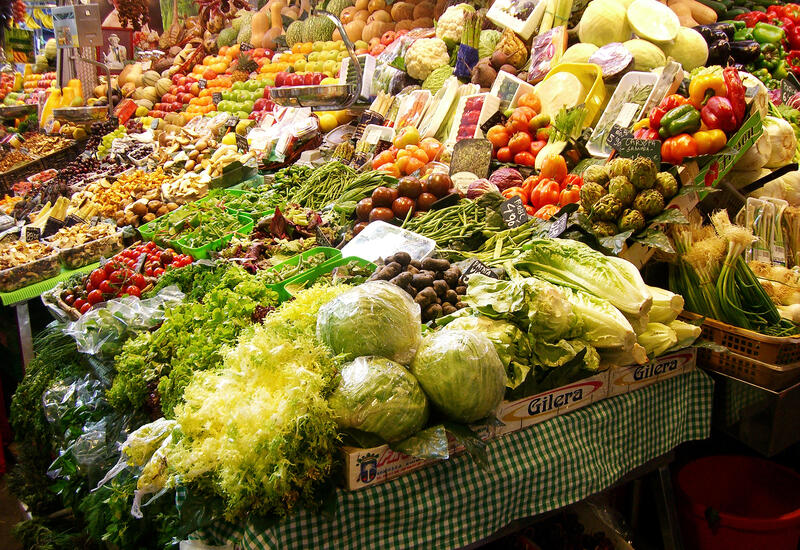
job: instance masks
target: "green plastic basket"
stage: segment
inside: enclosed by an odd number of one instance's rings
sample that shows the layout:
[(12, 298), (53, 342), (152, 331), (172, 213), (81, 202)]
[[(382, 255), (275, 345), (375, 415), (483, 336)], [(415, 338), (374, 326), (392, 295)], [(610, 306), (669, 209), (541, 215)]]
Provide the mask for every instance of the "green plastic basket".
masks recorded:
[(239, 229), (214, 241), (200, 247), (193, 248), (188, 246), (183, 242), (185, 238), (179, 239), (175, 241), (170, 241), (173, 247), (179, 249), (182, 253), (190, 255), (195, 259), (205, 259), (209, 258), (211, 252), (220, 250), (225, 247), (236, 234), (249, 235), (252, 230), (254, 223), (252, 219), (246, 216), (240, 214), (238, 217), (239, 221), (242, 225)]
[[(227, 207), (225, 208), (231, 213), (246, 215), (256, 221), (266, 216), (274, 214), (274, 207), (271, 212), (269, 211), (263, 211), (253, 212)], [(240, 196), (253, 190), (237, 189), (226, 189), (223, 194), (234, 196)]]
[(307, 273), (315, 270), (327, 265), (330, 261), (341, 259), (341, 251), (337, 249), (329, 247), (315, 247), (290, 258), (268, 269), (267, 271), (278, 271), (283, 268), (289, 266), (297, 266), (301, 261), (313, 256), (320, 254), (324, 255), (326, 259), (323, 263), (316, 267), (302, 272), (287, 278), (279, 284), (282, 284), (302, 276)]
[(285, 281), (281, 284), (285, 293), (292, 297), (292, 291), (289, 287), (295, 288), (296, 287), (304, 288), (311, 285), (322, 276), (332, 272), (335, 269), (353, 262), (361, 266), (370, 268), (374, 271), (377, 267), (375, 264), (359, 257), (351, 256), (349, 257), (341, 257), (332, 259), (317, 267), (300, 274)]

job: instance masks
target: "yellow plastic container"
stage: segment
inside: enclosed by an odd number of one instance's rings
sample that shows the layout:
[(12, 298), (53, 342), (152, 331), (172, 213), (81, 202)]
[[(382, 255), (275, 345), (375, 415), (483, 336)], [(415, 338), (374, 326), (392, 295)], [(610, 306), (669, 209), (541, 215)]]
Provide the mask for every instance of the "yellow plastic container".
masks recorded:
[(602, 77), (602, 70), (598, 65), (589, 63), (561, 63), (552, 68), (548, 73), (543, 80), (544, 81), (556, 74), (564, 72), (569, 72), (580, 80), (584, 88), (588, 91), (583, 101), (587, 109), (587, 116), (584, 122), (584, 127), (590, 127), (599, 115), (605, 102), (606, 92)]

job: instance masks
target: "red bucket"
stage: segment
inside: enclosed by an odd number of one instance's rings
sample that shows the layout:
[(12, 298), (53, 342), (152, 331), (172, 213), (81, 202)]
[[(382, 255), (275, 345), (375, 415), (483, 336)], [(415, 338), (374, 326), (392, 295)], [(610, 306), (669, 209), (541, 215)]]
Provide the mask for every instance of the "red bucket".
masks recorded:
[(789, 469), (766, 460), (741, 456), (712, 456), (693, 461), (680, 470), (676, 480), (682, 529), (686, 548), (690, 550), (797, 550), (800, 537), (800, 475)]

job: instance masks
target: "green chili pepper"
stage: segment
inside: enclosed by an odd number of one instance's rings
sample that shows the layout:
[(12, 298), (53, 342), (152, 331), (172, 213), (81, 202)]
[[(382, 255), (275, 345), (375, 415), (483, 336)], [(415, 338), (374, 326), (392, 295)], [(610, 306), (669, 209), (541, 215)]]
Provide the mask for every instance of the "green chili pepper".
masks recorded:
[(659, 134), (663, 139), (683, 133), (693, 133), (699, 129), (701, 125), (701, 119), (700, 112), (690, 104), (684, 104), (669, 111), (661, 118), (660, 125)]
[(753, 29), (753, 39), (762, 44), (776, 44), (781, 42), (785, 35), (785, 31), (781, 28), (764, 22), (758, 22)]

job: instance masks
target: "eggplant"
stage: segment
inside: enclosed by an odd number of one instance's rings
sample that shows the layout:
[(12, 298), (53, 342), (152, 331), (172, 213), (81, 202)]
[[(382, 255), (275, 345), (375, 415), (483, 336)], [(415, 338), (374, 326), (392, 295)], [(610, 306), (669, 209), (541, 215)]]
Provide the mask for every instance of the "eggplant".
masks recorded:
[(729, 39), (726, 33), (720, 30), (710, 29), (709, 34), (710, 32), (711, 40), (709, 43), (713, 43), (721, 40), (728, 41)]
[(707, 66), (714, 65), (720, 65), (725, 66), (731, 53), (730, 43), (726, 40), (718, 40), (710, 44), (708, 48), (708, 58), (706, 64)]
[(724, 32), (729, 40), (733, 40), (736, 29), (733, 23), (729, 22), (718, 22), (705, 25), (713, 30), (716, 30)]
[(707, 44), (711, 44), (714, 40), (712, 38), (712, 29), (707, 25), (699, 25), (692, 28), (700, 33), (703, 37)]
[(729, 42), (730, 55), (734, 58), (736, 62), (745, 65), (756, 61), (760, 53), (760, 46), (758, 42), (754, 40), (745, 40), (739, 41)]

